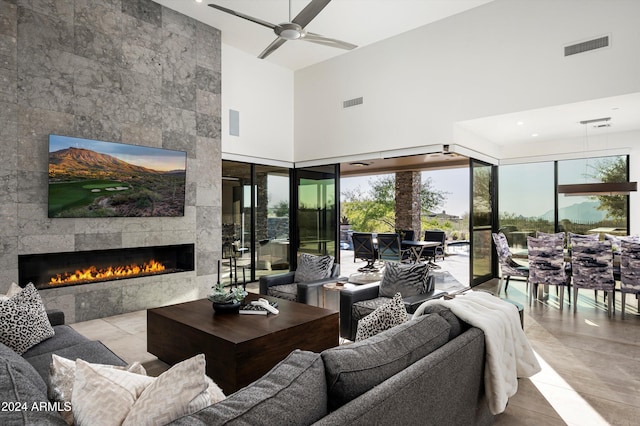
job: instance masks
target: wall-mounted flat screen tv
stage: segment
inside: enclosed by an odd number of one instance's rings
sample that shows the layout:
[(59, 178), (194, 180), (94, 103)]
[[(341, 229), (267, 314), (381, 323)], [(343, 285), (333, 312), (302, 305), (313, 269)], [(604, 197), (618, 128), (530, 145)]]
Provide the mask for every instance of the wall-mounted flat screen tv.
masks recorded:
[(48, 216), (52, 218), (73, 217), (140, 217), (184, 216), (186, 173), (186, 152), (166, 149), (69, 137), (50, 134), (49, 139), (49, 153)]

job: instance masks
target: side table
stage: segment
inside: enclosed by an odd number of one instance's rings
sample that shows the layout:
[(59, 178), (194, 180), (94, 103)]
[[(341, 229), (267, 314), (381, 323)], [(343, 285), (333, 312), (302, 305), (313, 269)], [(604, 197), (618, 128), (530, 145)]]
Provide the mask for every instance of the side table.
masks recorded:
[[(322, 307), (332, 309), (334, 308), (327, 306), (327, 292), (335, 292), (340, 293), (338, 292), (345, 288), (355, 287), (357, 285), (341, 281), (333, 282), (323, 284), (322, 291)], [(335, 304), (336, 309), (333, 310), (339, 310), (339, 299)]]

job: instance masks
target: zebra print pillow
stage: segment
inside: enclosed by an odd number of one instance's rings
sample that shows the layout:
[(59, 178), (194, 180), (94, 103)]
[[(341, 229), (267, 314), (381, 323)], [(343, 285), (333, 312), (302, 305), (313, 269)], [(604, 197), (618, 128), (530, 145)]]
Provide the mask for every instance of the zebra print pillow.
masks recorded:
[(386, 297), (392, 297), (399, 292), (403, 298), (420, 294), (425, 293), (428, 287), (429, 271), (429, 266), (425, 263), (404, 264), (388, 262), (385, 267), (384, 273), (379, 288), (379, 296)]
[(307, 282), (330, 277), (334, 261), (334, 257), (327, 255), (319, 256), (303, 253), (300, 256), (295, 274), (294, 282)]

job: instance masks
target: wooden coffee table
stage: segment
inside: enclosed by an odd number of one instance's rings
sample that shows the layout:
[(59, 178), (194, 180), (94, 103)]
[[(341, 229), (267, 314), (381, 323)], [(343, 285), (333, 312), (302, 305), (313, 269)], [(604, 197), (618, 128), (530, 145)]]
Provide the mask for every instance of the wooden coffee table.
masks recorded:
[(339, 345), (339, 312), (261, 295), (249, 294), (246, 301), (256, 300), (261, 297), (277, 301), (280, 314), (272, 315), (214, 314), (211, 301), (205, 299), (147, 310), (147, 350), (166, 363), (175, 364), (202, 352), (206, 358), (206, 372), (221, 388), (228, 395), (258, 379), (295, 349), (319, 352)]

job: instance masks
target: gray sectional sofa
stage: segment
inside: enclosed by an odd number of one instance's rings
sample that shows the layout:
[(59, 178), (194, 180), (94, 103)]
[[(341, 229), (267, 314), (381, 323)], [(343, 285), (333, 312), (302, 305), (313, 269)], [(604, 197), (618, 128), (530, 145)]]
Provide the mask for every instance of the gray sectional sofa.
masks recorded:
[[(432, 306), (427, 314), (362, 341), (344, 345), (317, 353), (297, 350), (257, 381), (199, 412), (175, 420), (171, 425), (251, 425), (274, 424), (303, 425), (394, 425), (485, 425), (494, 423), (483, 391), (485, 343), (483, 331), (460, 321), (446, 308)], [(125, 363), (99, 342), (89, 341), (58, 321), (55, 327), (56, 335), (30, 349), (23, 357), (0, 344), (0, 401), (32, 403), (46, 401), (48, 368), (52, 352), (71, 359), (78, 357), (91, 362), (120, 365)], [(65, 424), (53, 406), (51, 410), (0, 412), (0, 424)]]
[(117, 356), (99, 341), (92, 341), (81, 335), (72, 328), (65, 324), (64, 314), (60, 311), (49, 311), (48, 316), (55, 332), (54, 336), (32, 347), (21, 356), (0, 342), (0, 403), (4, 404), (4, 409), (0, 411), (0, 424), (7, 425), (67, 425), (56, 409), (55, 404), (47, 404), (47, 386), (52, 354), (56, 354), (68, 359), (80, 358), (92, 363), (97, 363), (115, 365), (127, 365), (124, 361)]
[(260, 379), (223, 400), (196, 413), (176, 420), (171, 425), (250, 425), (273, 424), (302, 425), (445, 425), (486, 425), (494, 423), (494, 416), (490, 413), (484, 392), (484, 368), (485, 346), (484, 333), (479, 329), (462, 322), (446, 308), (435, 306), (430, 308), (429, 314), (407, 322), (365, 340), (316, 353), (297, 350)]

